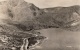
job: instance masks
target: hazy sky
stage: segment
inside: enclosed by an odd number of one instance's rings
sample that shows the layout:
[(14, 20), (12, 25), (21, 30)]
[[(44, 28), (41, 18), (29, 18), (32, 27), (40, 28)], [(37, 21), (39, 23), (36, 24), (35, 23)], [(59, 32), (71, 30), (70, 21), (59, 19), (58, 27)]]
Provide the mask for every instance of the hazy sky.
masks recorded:
[[(33, 3), (37, 6), (41, 8), (51, 7), (60, 6), (65, 6), (76, 5), (80, 5), (80, 0), (25, 0), (25, 1)], [(4, 1), (2, 0), (0, 0), (0, 1)]]
[(79, 4), (80, 6), (80, 0), (25, 0), (32, 3), (33, 3), (37, 6), (41, 8), (49, 7), (62, 6), (67, 6), (74, 5), (78, 5)]

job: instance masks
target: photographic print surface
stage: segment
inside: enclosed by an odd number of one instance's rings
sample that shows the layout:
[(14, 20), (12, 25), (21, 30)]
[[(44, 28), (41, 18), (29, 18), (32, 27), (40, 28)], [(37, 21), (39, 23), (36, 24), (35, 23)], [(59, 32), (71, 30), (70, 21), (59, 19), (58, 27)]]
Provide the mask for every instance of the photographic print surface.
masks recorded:
[(0, 50), (80, 50), (80, 0), (0, 0)]

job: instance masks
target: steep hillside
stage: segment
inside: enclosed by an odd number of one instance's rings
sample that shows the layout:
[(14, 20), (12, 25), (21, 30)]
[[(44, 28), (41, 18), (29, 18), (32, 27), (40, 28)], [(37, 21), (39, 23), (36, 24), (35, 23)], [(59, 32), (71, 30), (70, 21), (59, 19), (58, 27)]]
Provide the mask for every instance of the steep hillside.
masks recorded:
[[(45, 41), (44, 40), (46, 37), (40, 35), (38, 35), (42, 33), (35, 32), (30, 30), (34, 28), (32, 28), (33, 24), (34, 23), (36, 23), (32, 20), (39, 15), (39, 13), (40, 15), (42, 11), (37, 7), (33, 4), (32, 3), (28, 3), (23, 0), (6, 0), (8, 1), (1, 2), (0, 5), (0, 10), (1, 8), (0, 13), (0, 50), (15, 50), (13, 49), (18, 50), (23, 50), (32, 49), (29, 47), (35, 48), (37, 42), (37, 44), (42, 43), (41, 41)], [(31, 38), (31, 40), (35, 43), (30, 43), (32, 42), (28, 39)]]
[[(0, 10), (1, 8), (0, 13), (0, 37), (1, 35), (0, 39), (1, 37), (0, 42), (2, 43), (0, 43), (1, 45), (0, 50), (5, 50), (7, 49), (3, 49), (6, 48), (10, 47), (8, 50), (11, 49), (20, 47), (19, 48), (20, 50), (20, 48), (22, 49), (23, 47), (23, 50), (26, 50), (28, 46), (29, 49), (29, 46), (33, 48), (34, 48), (34, 46), (38, 41), (39, 43), (37, 44), (42, 43), (40, 42), (46, 38), (46, 37), (40, 35), (40, 33), (33, 30), (43, 29), (52, 28), (61, 28), (69, 30), (79, 30), (80, 28), (80, 16), (79, 18), (80, 14), (80, 6), (77, 5), (68, 7), (59, 7), (49, 8), (41, 9), (35, 6), (34, 4), (26, 2), (23, 0), (6, 0), (8, 1), (1, 2), (0, 5)], [(29, 38), (35, 43), (29, 43), (26, 41), (32, 42), (28, 40), (30, 39)], [(19, 46), (15, 44), (20, 44)], [(9, 42), (11, 43), (8, 43)], [(27, 45), (28, 44), (30, 45)], [(6, 47), (3, 47), (4, 46)]]
[[(1, 13), (0, 14), (6, 18), (6, 22), (10, 25), (16, 26), (18, 28), (25, 31), (28, 30), (26, 31), (35, 30), (41, 29), (52, 28), (60, 28), (58, 27), (63, 28), (67, 29), (66, 28), (68, 29), (66, 30), (71, 29), (69, 30), (76, 28), (77, 27), (76, 31), (77, 30), (79, 29), (80, 17), (79, 18), (80, 14), (80, 6), (78, 5), (76, 5), (68, 7), (57, 7), (49, 8), (41, 9), (35, 6), (34, 4), (26, 2), (23, 0), (16, 0), (18, 1), (14, 0), (7, 0), (9, 1), (1, 2), (1, 4), (0, 8), (4, 10), (0, 10)], [(5, 19), (3, 18), (1, 17), (1, 19)]]
[[(24, 0), (16, 0), (18, 1), (14, 0), (7, 0), (9, 1), (1, 2), (1, 7), (0, 8), (4, 10), (1, 10), (1, 14), (6, 14), (5, 15), (4, 17), (8, 19), (3, 20), (5, 21), (9, 24), (14, 26), (18, 26), (18, 28), (24, 30), (24, 31), (28, 30), (32, 30), (35, 29), (33, 30), (37, 29), (35, 30), (41, 29), (45, 28), (43, 29), (48, 28), (54, 27), (53, 28), (57, 27), (54, 23), (52, 17), (50, 17), (50, 14), (47, 14), (42, 10), (34, 5), (35, 4), (25, 2)], [(3, 12), (4, 13), (2, 13), (2, 12)], [(11, 21), (12, 21), (12, 22), (11, 23)], [(20, 26), (20, 27), (19, 28), (19, 26)]]
[(42, 9), (48, 14), (52, 14), (49, 16), (52, 16), (55, 21), (53, 22), (59, 26), (59, 27), (64, 28), (68, 30), (68, 29), (73, 30), (71, 29), (76, 30), (80, 29), (79, 24), (80, 26), (80, 6), (78, 5), (73, 5), (75, 6), (65, 7), (60, 7), (48, 8)]

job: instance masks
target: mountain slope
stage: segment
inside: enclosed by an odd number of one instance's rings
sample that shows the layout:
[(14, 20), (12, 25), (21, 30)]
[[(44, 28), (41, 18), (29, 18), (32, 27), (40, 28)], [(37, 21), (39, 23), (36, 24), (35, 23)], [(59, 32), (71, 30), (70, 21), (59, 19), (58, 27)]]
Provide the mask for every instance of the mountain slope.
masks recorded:
[(67, 28), (72, 29), (77, 29), (75, 30), (80, 29), (79, 27), (80, 23), (80, 6), (78, 5), (73, 5), (75, 6), (65, 7), (60, 7), (48, 8), (42, 9), (48, 14), (52, 14), (49, 16), (52, 16), (55, 21), (54, 23), (58, 25), (59, 27), (63, 28), (67, 29), (65, 28), (69, 29)]
[[(0, 7), (1, 11), (0, 9), (0, 50), (12, 50), (13, 49), (17, 50), (18, 47), (18, 50), (20, 50), (22, 47), (23, 50), (28, 48), (26, 47), (30, 47), (36, 46), (34, 45), (38, 42), (36, 41), (40, 42), (38, 44), (42, 42), (41, 41), (45, 39), (46, 37), (40, 35), (39, 37), (38, 32), (34, 31), (36, 32), (30, 30), (33, 25), (32, 25), (34, 21), (32, 19), (37, 16), (38, 16), (38, 14), (42, 13), (38, 11), (40, 10), (40, 9), (36, 7), (36, 6), (31, 3), (28, 3), (22, 0), (16, 0), (18, 1), (14, 0), (8, 0), (4, 2), (1, 2)], [(30, 43), (31, 41), (28, 40), (28, 38), (34, 38), (33, 37), (37, 38), (33, 40), (33, 39), (31, 40), (34, 42), (36, 43)], [(26, 45), (29, 44), (31, 45)], [(32, 48), (29, 48), (30, 49)]]

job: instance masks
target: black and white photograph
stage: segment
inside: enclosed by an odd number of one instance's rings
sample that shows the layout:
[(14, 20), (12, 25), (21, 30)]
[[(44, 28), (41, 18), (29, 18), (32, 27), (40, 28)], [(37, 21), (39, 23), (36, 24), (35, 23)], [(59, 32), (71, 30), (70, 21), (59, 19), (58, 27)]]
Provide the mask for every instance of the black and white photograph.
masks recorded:
[(80, 50), (80, 0), (0, 0), (0, 50)]

